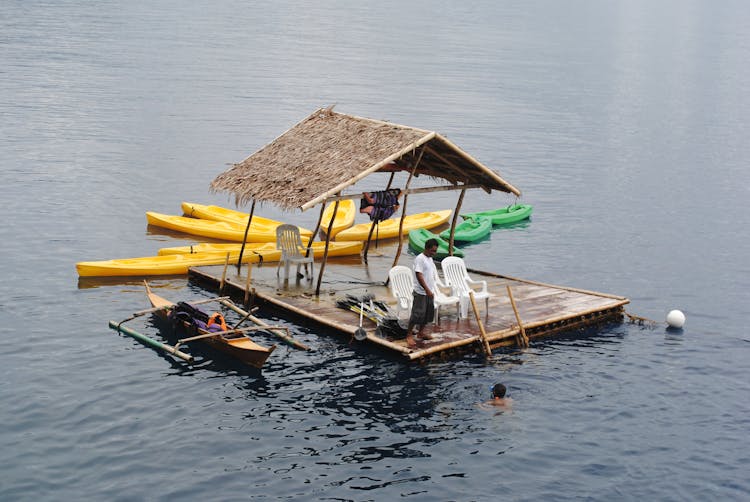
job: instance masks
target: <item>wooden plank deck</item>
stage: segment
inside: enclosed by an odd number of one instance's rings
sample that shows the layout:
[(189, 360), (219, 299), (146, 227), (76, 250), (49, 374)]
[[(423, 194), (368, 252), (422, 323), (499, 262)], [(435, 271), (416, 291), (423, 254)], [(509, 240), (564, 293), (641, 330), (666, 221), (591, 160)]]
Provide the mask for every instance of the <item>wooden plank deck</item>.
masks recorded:
[[(607, 321), (620, 320), (628, 299), (618, 296), (537, 282), (469, 269), (472, 278), (487, 281), (489, 290), (492, 294), (487, 312), (484, 301), (478, 301), (477, 305), (491, 348), (514, 345), (519, 329), (505, 286), (510, 286), (527, 336), (531, 339)], [(383, 251), (370, 253), (367, 265), (358, 256), (331, 258), (326, 265), (319, 297), (314, 296), (320, 263), (316, 261), (315, 276), (312, 281), (295, 278), (296, 266), (292, 266), (288, 282), (276, 276), (277, 263), (252, 266), (251, 287), (255, 292), (257, 303), (267, 302), (279, 309), (328, 327), (350, 339), (359, 325), (359, 314), (336, 307), (336, 301), (349, 294), (357, 296), (367, 293), (395, 308), (397, 304), (384, 284), (396, 250), (390, 246)], [(455, 306), (441, 308), (440, 323), (428, 326), (425, 331), (433, 336), (432, 340), (419, 341), (416, 348), (407, 347), (404, 339), (390, 340), (375, 335), (375, 323), (365, 318), (362, 325), (368, 334), (364, 342), (411, 361), (448, 353), (481, 350), (479, 326), (470, 306), (468, 319), (458, 319)], [(217, 288), (224, 273), (224, 266), (205, 266), (191, 269), (189, 275), (193, 279)], [(226, 268), (226, 290), (244, 296), (248, 266), (243, 265), (239, 275), (235, 264)], [(403, 253), (399, 263), (411, 266), (414, 257)], [(279, 275), (283, 277), (283, 266)]]

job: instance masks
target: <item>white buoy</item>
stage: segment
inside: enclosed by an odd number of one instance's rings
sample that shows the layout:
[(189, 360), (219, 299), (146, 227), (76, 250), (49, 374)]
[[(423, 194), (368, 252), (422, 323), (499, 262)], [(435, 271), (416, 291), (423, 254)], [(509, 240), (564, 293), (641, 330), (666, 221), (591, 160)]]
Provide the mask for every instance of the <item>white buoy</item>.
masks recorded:
[(670, 327), (675, 328), (682, 328), (685, 322), (685, 315), (679, 310), (672, 310), (667, 314), (666, 321)]

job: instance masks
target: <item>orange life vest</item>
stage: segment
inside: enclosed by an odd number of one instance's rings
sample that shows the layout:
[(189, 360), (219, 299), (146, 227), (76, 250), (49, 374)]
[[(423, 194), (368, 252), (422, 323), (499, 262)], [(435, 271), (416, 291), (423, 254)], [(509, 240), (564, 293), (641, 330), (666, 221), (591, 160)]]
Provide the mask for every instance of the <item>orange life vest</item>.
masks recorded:
[(215, 312), (210, 316), (206, 325), (209, 329), (214, 323), (219, 324), (223, 332), (228, 330), (225, 320), (223, 316), (220, 312)]

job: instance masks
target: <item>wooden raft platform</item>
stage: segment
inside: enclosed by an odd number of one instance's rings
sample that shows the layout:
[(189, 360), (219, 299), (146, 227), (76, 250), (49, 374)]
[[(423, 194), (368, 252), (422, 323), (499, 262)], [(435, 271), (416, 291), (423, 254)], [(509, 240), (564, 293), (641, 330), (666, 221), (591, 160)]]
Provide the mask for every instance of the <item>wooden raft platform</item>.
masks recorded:
[[(605, 322), (621, 320), (628, 299), (623, 297), (542, 283), (469, 269), (472, 279), (487, 281), (488, 289), (493, 295), (486, 312), (484, 300), (476, 302), (491, 348), (514, 345), (520, 330), (505, 286), (510, 286), (527, 337), (531, 339)], [(276, 277), (276, 263), (252, 266), (250, 290), (255, 292), (255, 302), (261, 305), (266, 302), (281, 310), (330, 328), (352, 340), (355, 331), (359, 326), (359, 314), (336, 307), (336, 301), (348, 295), (358, 296), (367, 293), (386, 303), (396, 312), (396, 302), (384, 284), (395, 253), (390, 256), (371, 253), (366, 265), (359, 256), (330, 258), (326, 265), (319, 297), (314, 296), (320, 264), (316, 262), (314, 280), (295, 278), (296, 266), (292, 266), (289, 281), (283, 281), (283, 266)], [(409, 360), (419, 360), (432, 356), (442, 356), (452, 352), (481, 351), (480, 329), (470, 305), (468, 319), (458, 319), (455, 305), (441, 308), (440, 324), (431, 324), (423, 331), (432, 335), (433, 340), (418, 340), (416, 349), (407, 347), (405, 339), (389, 340), (375, 335), (376, 324), (365, 317), (363, 325), (368, 337), (362, 342)], [(244, 297), (247, 283), (247, 264), (243, 266), (238, 276), (236, 264), (230, 264), (226, 270), (224, 291)], [(224, 265), (191, 268), (189, 277), (218, 289), (225, 272)], [(399, 262), (410, 267), (414, 257), (404, 254)]]

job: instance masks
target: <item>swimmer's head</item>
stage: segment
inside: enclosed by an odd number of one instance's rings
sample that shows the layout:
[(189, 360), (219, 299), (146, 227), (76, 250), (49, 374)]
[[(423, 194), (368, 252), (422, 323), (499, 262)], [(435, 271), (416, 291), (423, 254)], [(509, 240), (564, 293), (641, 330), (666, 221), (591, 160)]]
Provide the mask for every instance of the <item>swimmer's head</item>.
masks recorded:
[(497, 397), (498, 398), (504, 398), (507, 390), (505, 385), (501, 383), (496, 383), (491, 389), (493, 398)]

